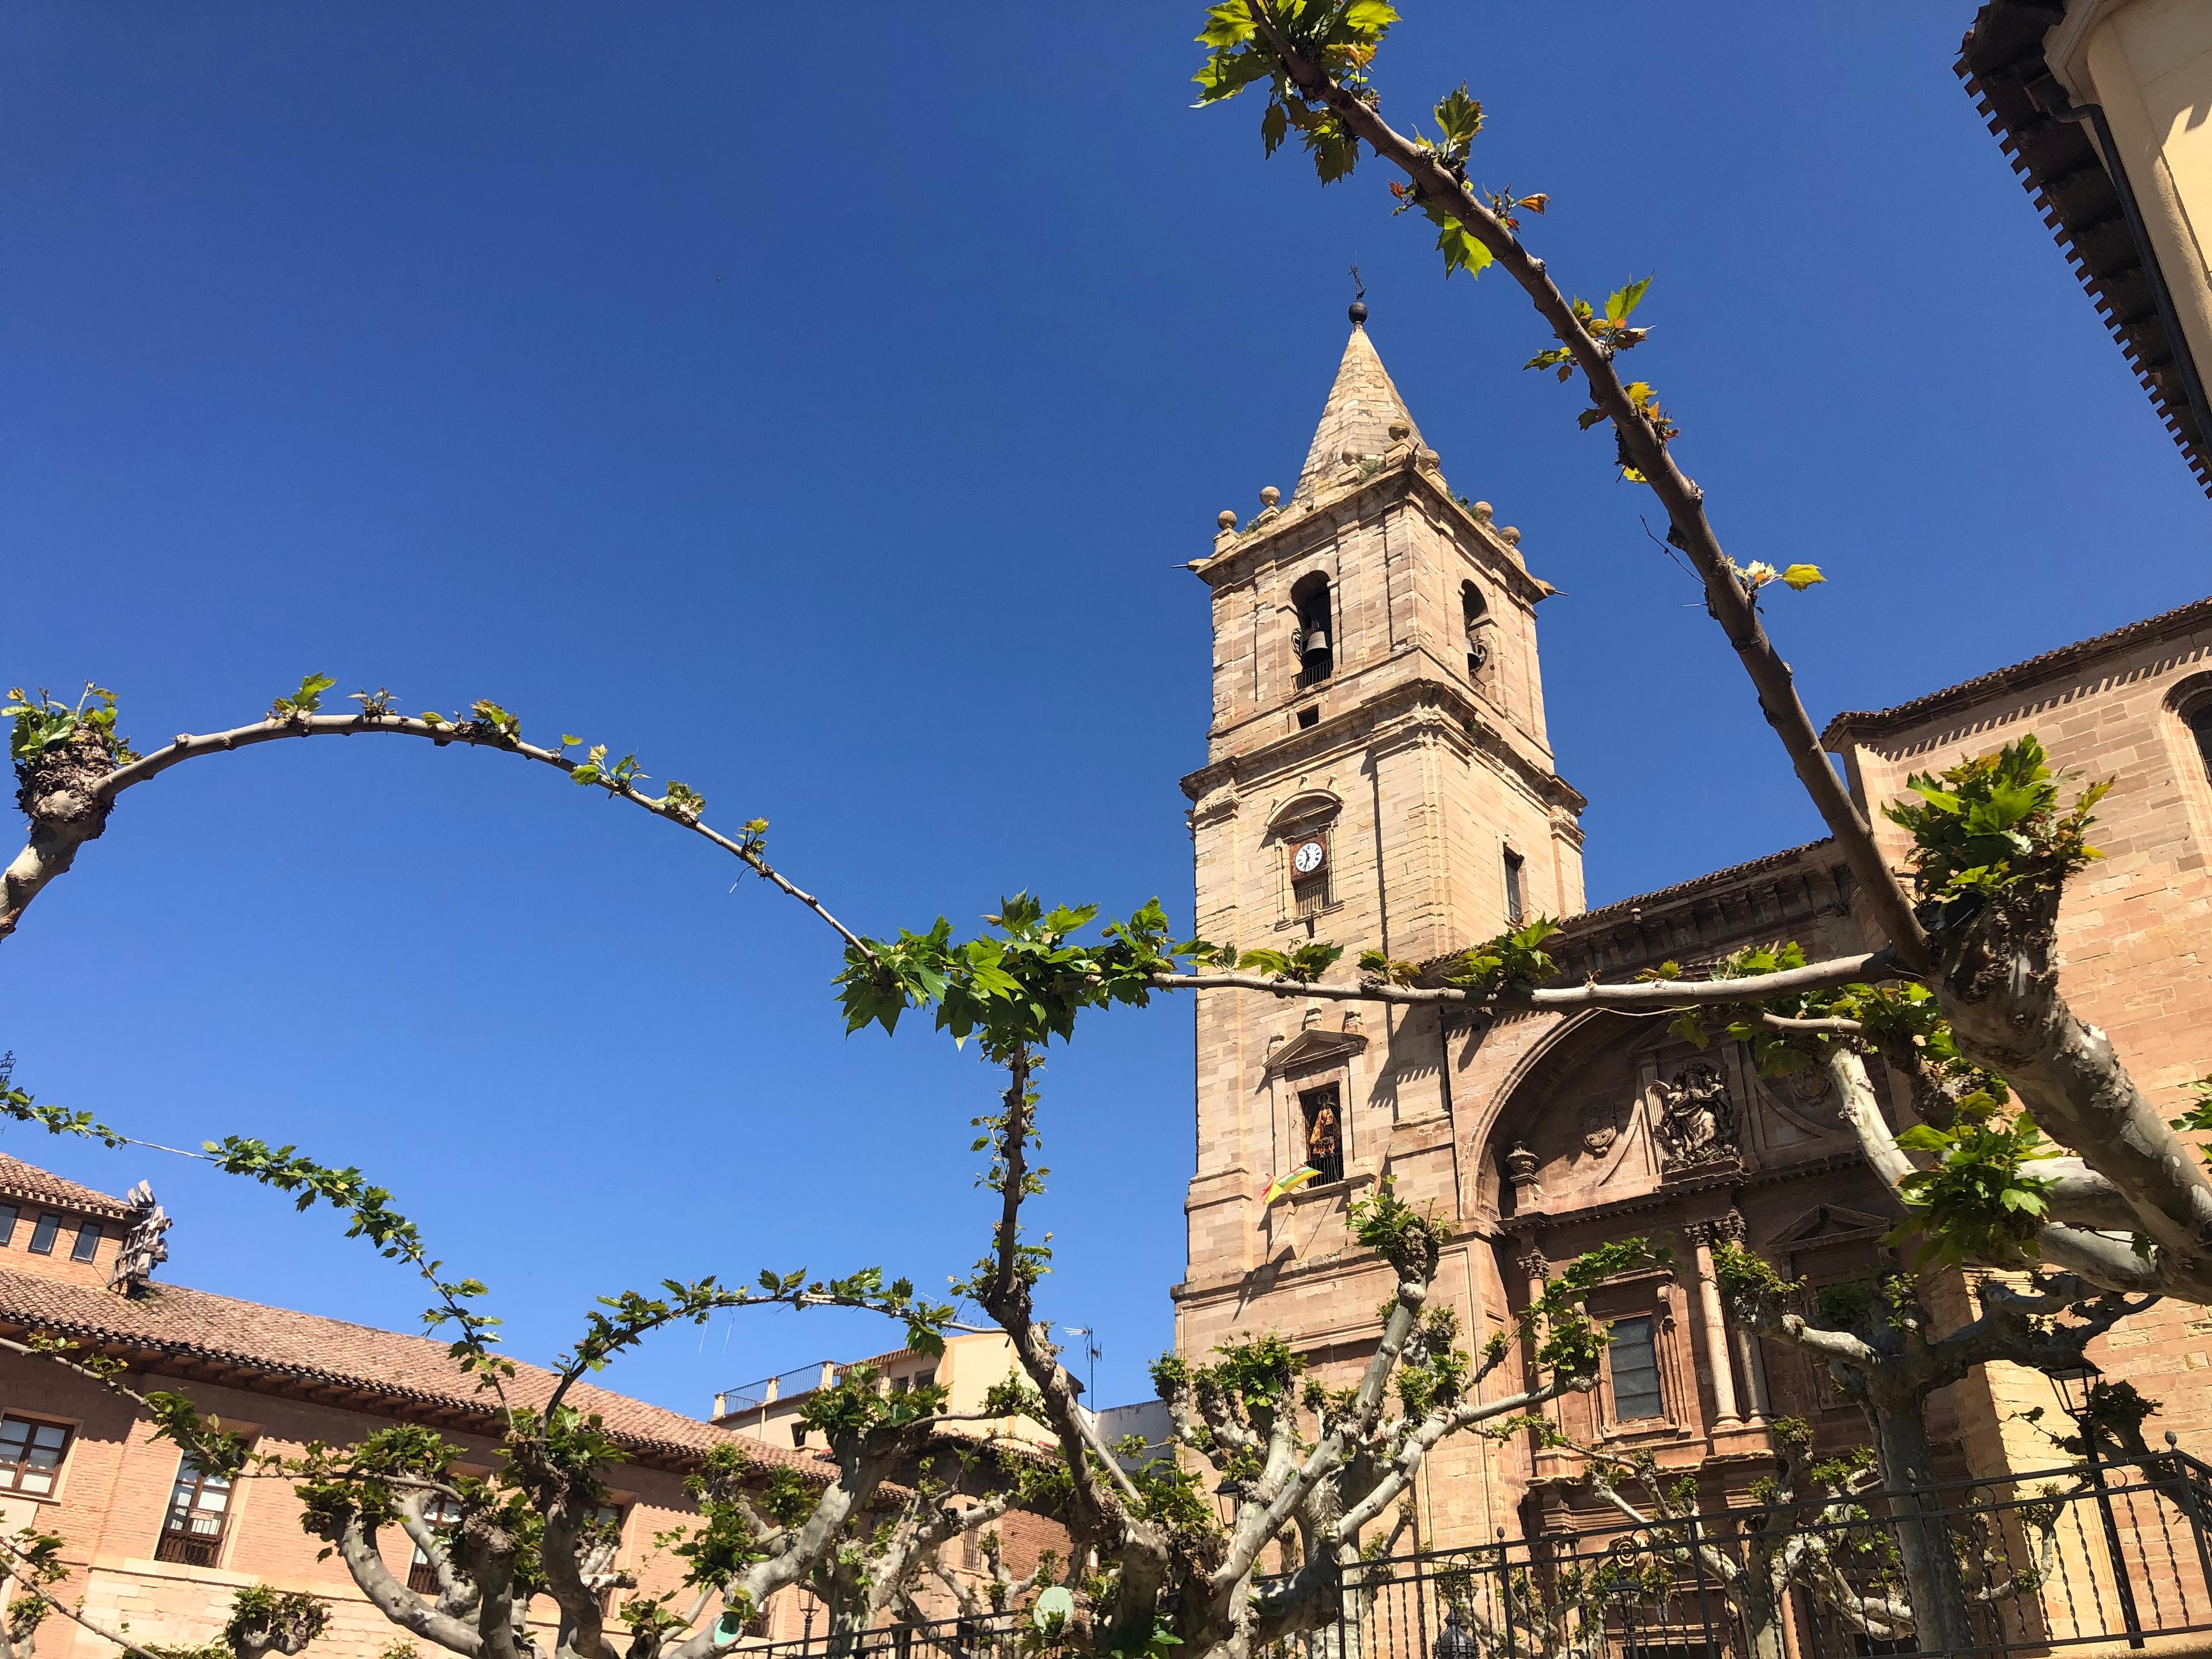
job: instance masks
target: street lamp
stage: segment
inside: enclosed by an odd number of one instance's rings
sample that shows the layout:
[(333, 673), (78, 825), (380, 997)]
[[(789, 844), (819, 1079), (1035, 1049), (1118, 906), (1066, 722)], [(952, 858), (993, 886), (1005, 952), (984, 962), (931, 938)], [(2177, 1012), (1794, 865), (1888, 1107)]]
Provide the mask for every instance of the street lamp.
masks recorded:
[(1474, 1633), (1467, 1627), (1459, 1607), (1450, 1604), (1447, 1608), (1443, 1628), (1431, 1648), (1431, 1659), (1481, 1659), (1481, 1646)]
[(2101, 1373), (2085, 1359), (2075, 1364), (2046, 1372), (2061, 1407), (2075, 1424), (2085, 1461), (2085, 1474), (2094, 1492), (2119, 1606), (2131, 1650), (2145, 1646), (2132, 1586), (2104, 1471), (2104, 1454), (2089, 1408)]

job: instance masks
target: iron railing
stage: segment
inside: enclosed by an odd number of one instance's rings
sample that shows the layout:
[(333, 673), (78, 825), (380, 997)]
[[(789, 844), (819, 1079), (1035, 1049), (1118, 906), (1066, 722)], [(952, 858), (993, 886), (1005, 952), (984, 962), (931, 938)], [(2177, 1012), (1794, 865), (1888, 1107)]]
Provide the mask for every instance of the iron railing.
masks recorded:
[[(2043, 1655), (2094, 1642), (2143, 1648), (2148, 1640), (2212, 1630), (2212, 1468), (2176, 1452), (2124, 1462), (2074, 1466), (1989, 1481), (1959, 1481), (1907, 1493), (1868, 1494), (1846, 1505), (1750, 1508), (1522, 1539), (1364, 1563), (1348, 1570), (1343, 1619), (1305, 1641), (1309, 1659), (1869, 1659), (1869, 1655)], [(1922, 1637), (1914, 1621), (1904, 1566), (1906, 1528), (1956, 1565), (1972, 1640), (1963, 1650)], [(1760, 1575), (1778, 1592), (1762, 1606)]]
[[(1850, 1504), (1751, 1507), (1391, 1557), (1347, 1567), (1342, 1616), (1333, 1625), (1276, 1646), (1266, 1659), (1845, 1659), (2056, 1654), (2091, 1643), (2142, 1648), (2157, 1639), (2212, 1632), (2212, 1468), (2177, 1452), (1854, 1498)], [(1018, 1659), (1028, 1620), (1021, 1612), (874, 1629), (836, 1659)], [(1956, 1564), (1973, 1641), (1963, 1650), (1923, 1640), (1914, 1623), (1903, 1564), (1907, 1527)], [(829, 1659), (829, 1640), (818, 1635), (744, 1647), (742, 1659)], [(1765, 1570), (1777, 1589), (1770, 1606), (1746, 1589)]]

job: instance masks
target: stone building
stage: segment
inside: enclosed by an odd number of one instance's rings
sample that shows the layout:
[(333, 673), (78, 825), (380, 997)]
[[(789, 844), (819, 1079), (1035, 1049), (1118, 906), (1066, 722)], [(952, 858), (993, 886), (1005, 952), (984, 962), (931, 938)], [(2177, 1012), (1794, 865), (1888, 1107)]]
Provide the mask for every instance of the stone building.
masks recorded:
[[(926, 1355), (907, 1347), (848, 1364), (824, 1360), (716, 1395), (712, 1419), (714, 1425), (772, 1444), (788, 1446), (806, 1401), (817, 1391), (833, 1387), (860, 1365), (873, 1369), (894, 1394), (936, 1385), (946, 1389), (945, 1411), (957, 1415), (979, 1416), (990, 1389), (1021, 1373), (1011, 1339), (994, 1331), (947, 1336), (942, 1354)], [(1048, 1426), (1025, 1416), (1000, 1418), (988, 1425), (993, 1433), (1023, 1439), (1042, 1447), (1055, 1446), (1056, 1439)]]
[[(143, 1188), (122, 1200), (0, 1155), (0, 1337), (58, 1336), (125, 1363), (132, 1387), (179, 1391), (263, 1450), (296, 1455), (311, 1441), (347, 1444), (394, 1422), (429, 1425), (465, 1448), (464, 1471), (482, 1474), (496, 1466), (499, 1429), (486, 1397), (457, 1370), (444, 1343), (164, 1284), (152, 1278), (165, 1223)], [(405, 1635), (368, 1604), (343, 1566), (301, 1527), (300, 1507), (288, 1482), (204, 1475), (132, 1401), (46, 1358), (0, 1351), (0, 1529), (35, 1526), (63, 1536), (70, 1575), (55, 1593), (97, 1623), (144, 1644), (192, 1648), (217, 1638), (237, 1589), (258, 1582), (325, 1597), (333, 1616), (312, 1651), (354, 1659), (380, 1654)], [(615, 1564), (650, 1595), (679, 1585), (681, 1565), (653, 1540), (693, 1513), (683, 1481), (713, 1446), (738, 1439), (764, 1474), (781, 1468), (826, 1486), (835, 1468), (820, 1453), (772, 1445), (594, 1386), (579, 1385), (569, 1401), (599, 1417), (628, 1458), (607, 1477), (622, 1541)], [(1042, 1547), (1066, 1547), (1058, 1524), (1018, 1510), (999, 1522), (1009, 1566), (1025, 1573)], [(772, 1599), (762, 1635), (792, 1639), (823, 1627), (811, 1593), (790, 1589)], [(40, 1655), (109, 1659), (112, 1646), (56, 1613), (38, 1633)], [(428, 1564), (395, 1528), (381, 1538), (387, 1566), (418, 1592), (435, 1592)], [(552, 1374), (525, 1364), (506, 1387), (519, 1404), (544, 1401)], [(556, 1648), (558, 1610), (544, 1597), (531, 1610), (539, 1652)]]
[(2212, 494), (2212, 413), (2204, 383), (2212, 362), (2212, 9), (2199, 0), (1986, 0), (1966, 33), (1956, 68), (2200, 482)]
[[(1654, 1450), (1722, 1499), (1769, 1468), (1772, 1418), (1803, 1416), (1832, 1443), (1863, 1438), (1860, 1416), (1802, 1357), (1730, 1326), (1709, 1279), (1711, 1241), (1737, 1238), (1814, 1285), (1863, 1279), (1881, 1260), (1896, 1210), (1863, 1164), (1822, 1080), (1761, 1081), (1739, 1050), (1691, 1048), (1656, 1021), (1607, 1013), (1510, 1013), (1493, 1020), (1212, 992), (1196, 1005), (1197, 1170), (1188, 1191), (1188, 1273), (1175, 1291), (1177, 1351), (1196, 1359), (1235, 1332), (1283, 1331), (1324, 1375), (1352, 1372), (1371, 1353), (1388, 1271), (1350, 1241), (1346, 1209), (1382, 1176), (1450, 1221), (1456, 1237), (1435, 1287), (1477, 1342), (1506, 1324), (1553, 1265), (1610, 1237), (1667, 1236), (1677, 1266), (1607, 1284), (1592, 1304), (1614, 1331), (1603, 1383), (1552, 1408), (1574, 1438)], [(1569, 918), (1551, 946), (1568, 979), (1621, 980), (1670, 958), (1694, 969), (1746, 945), (1796, 939), (1814, 957), (1868, 948), (1850, 873), (1828, 842), (1796, 848), (1594, 910), (1583, 909), (1578, 793), (1557, 773), (1546, 735), (1534, 610), (1550, 592), (1486, 504), (1455, 495), (1384, 370), (1355, 307), (1353, 329), (1297, 487), (1241, 527), (1225, 513), (1211, 555), (1191, 567), (1209, 587), (1215, 633), (1213, 707), (1206, 764), (1188, 777), (1199, 933), (1248, 946), (1316, 938), (1433, 962), (1538, 914)], [(1838, 716), (1824, 739), (1869, 809), (1899, 793), (1905, 778), (2034, 731), (2062, 766), (2116, 779), (2096, 839), (2109, 854), (2069, 891), (2061, 927), (2073, 1005), (2112, 1033), (2139, 1079), (2174, 1092), (2204, 1069), (2212, 834), (2212, 600), (1882, 710)], [(1462, 1437), (1432, 1457), (1415, 1502), (1423, 1540), (1442, 1547), (1556, 1523), (1580, 1498), (1565, 1458)], [(2114, 1332), (2100, 1363), (2167, 1402), (2159, 1425), (2212, 1449), (2212, 1402), (2182, 1382), (2212, 1357), (2212, 1321), (2174, 1307)], [(1996, 1373), (1938, 1398), (1934, 1429), (1960, 1474), (2050, 1461), (2007, 1416), (2016, 1405), (2053, 1404), (2046, 1380)], [(1309, 1164), (1321, 1177), (1269, 1205), (1269, 1180)]]

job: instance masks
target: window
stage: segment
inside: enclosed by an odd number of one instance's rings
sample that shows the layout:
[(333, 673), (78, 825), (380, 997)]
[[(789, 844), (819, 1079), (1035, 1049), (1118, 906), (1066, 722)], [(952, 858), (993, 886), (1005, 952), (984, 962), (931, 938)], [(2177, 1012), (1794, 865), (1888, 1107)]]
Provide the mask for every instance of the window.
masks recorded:
[(102, 1235), (101, 1224), (92, 1220), (86, 1220), (80, 1223), (70, 1254), (70, 1260), (79, 1262), (89, 1262), (94, 1259)]
[(1654, 1334), (1654, 1319), (1649, 1316), (1614, 1321), (1612, 1324), (1607, 1352), (1615, 1419), (1621, 1422), (1662, 1416), (1663, 1408)]
[(52, 1212), (41, 1215), (36, 1224), (28, 1249), (33, 1253), (46, 1255), (52, 1253), (64, 1218)]
[(1295, 831), (1282, 837), (1291, 890), (1293, 916), (1302, 919), (1312, 917), (1327, 908), (1330, 902), (1330, 844), (1325, 831)]
[(71, 1437), (71, 1430), (58, 1425), (35, 1421), (10, 1414), (0, 1417), (0, 1489), (44, 1497), (52, 1493)]
[(918, 1389), (927, 1389), (935, 1385), (936, 1373), (933, 1368), (916, 1373), (914, 1378), (914, 1387)]
[(1331, 610), (1329, 585), (1326, 577), (1316, 571), (1301, 579), (1291, 589), (1291, 600), (1297, 619), (1292, 646), (1299, 668), (1295, 684), (1303, 688), (1321, 683), (1333, 673), (1334, 658), (1330, 631)]
[(895, 1395), (907, 1394), (911, 1385), (911, 1378), (902, 1375), (892, 1379), (890, 1385), (890, 1392)]
[[(408, 1577), (409, 1588), (421, 1595), (435, 1595), (441, 1592), (436, 1571), (429, 1556), (418, 1545), (413, 1551)], [(457, 1500), (435, 1496), (424, 1505), (424, 1518), (434, 1528), (442, 1532), (461, 1518), (461, 1510)]]
[(1338, 1085), (1332, 1084), (1299, 1095), (1306, 1146), (1305, 1164), (1316, 1170), (1319, 1182), (1331, 1182), (1343, 1180), (1343, 1138)]
[(1508, 848), (1503, 854), (1503, 864), (1505, 908), (1508, 922), (1516, 927), (1523, 923), (1525, 908), (1524, 888), (1524, 860), (1518, 854)]
[(1297, 726), (1301, 729), (1309, 729), (1317, 725), (1320, 718), (1320, 710), (1317, 705), (1299, 709), (1296, 716)]
[(0, 1248), (12, 1244), (15, 1226), (20, 1216), (19, 1207), (14, 1205), (0, 1204)]
[(1462, 588), (1463, 627), (1469, 680), (1479, 678), (1490, 654), (1487, 606), (1478, 588), (1471, 582), (1466, 582)]
[(201, 1566), (216, 1566), (227, 1524), (233, 1486), (228, 1477), (202, 1470), (189, 1455), (181, 1462), (161, 1535), (155, 1553), (158, 1560)]
[(2209, 777), (2212, 777), (2212, 701), (2206, 701), (2200, 703), (2187, 714), (2186, 721), (2197, 744), (2199, 756), (2206, 769)]

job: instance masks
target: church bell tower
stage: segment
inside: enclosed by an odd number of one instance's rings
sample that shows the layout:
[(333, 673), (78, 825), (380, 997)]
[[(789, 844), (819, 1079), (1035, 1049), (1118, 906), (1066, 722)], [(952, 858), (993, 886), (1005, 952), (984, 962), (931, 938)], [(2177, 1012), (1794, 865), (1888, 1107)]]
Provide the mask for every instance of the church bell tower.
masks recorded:
[[(1351, 332), (1291, 498), (1262, 489), (1262, 510), (1242, 526), (1224, 511), (1210, 555), (1191, 565), (1212, 595), (1213, 703), (1206, 764), (1183, 780), (1194, 845), (1196, 932), (1246, 949), (1325, 939), (1347, 947), (1332, 977), (1351, 975), (1360, 949), (1425, 962), (1492, 936), (1522, 917), (1573, 915), (1583, 908), (1579, 794), (1553, 770), (1540, 681), (1534, 608), (1553, 590), (1527, 569), (1516, 530), (1493, 524), (1490, 506), (1455, 495), (1383, 366), (1355, 304)], [(1465, 1212), (1438, 1014), (1215, 992), (1197, 998), (1197, 1170), (1188, 1193), (1189, 1267), (1178, 1295), (1178, 1351), (1201, 1353), (1231, 1329), (1310, 1324), (1288, 1309), (1261, 1310), (1271, 1272), (1344, 1236), (1326, 1221), (1388, 1172), (1405, 1195), (1455, 1219)], [(1291, 1200), (1264, 1204), (1267, 1183), (1310, 1164), (1319, 1172)]]

